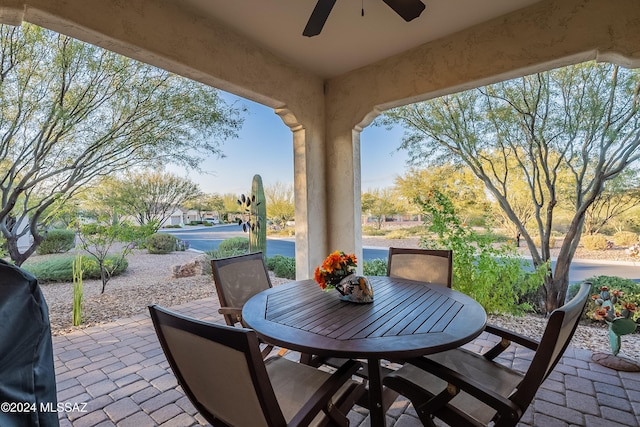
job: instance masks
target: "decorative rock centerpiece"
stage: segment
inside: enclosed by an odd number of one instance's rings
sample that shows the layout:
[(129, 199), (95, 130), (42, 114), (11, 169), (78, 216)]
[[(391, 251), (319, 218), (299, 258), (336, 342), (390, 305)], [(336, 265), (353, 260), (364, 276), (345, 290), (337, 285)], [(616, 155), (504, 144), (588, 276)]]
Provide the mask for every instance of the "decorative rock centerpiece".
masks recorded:
[(342, 294), (341, 300), (359, 303), (368, 303), (373, 302), (373, 290), (369, 280), (365, 277), (352, 274), (342, 279), (335, 289)]

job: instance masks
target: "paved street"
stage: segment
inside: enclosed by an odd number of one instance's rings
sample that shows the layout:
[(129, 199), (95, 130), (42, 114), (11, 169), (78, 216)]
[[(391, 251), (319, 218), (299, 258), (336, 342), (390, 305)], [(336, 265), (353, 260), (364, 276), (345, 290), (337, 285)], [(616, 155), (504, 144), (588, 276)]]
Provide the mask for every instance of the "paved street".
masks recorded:
[[(225, 239), (238, 236), (248, 236), (247, 232), (243, 233), (239, 226), (232, 224), (228, 225), (220, 225), (208, 227), (161, 230), (171, 234), (180, 239), (189, 241), (190, 247), (203, 252), (214, 249)], [(572, 262), (569, 278), (570, 282), (579, 282), (591, 277), (600, 275), (617, 276), (640, 281), (640, 266), (623, 263), (601, 261), (593, 261), (577, 260)], [(267, 242), (267, 256), (272, 256), (278, 254), (291, 257), (295, 257), (295, 243), (293, 239), (277, 238), (269, 238)], [(381, 259), (387, 259), (388, 250), (384, 248), (375, 248), (365, 247), (363, 251), (364, 260)]]

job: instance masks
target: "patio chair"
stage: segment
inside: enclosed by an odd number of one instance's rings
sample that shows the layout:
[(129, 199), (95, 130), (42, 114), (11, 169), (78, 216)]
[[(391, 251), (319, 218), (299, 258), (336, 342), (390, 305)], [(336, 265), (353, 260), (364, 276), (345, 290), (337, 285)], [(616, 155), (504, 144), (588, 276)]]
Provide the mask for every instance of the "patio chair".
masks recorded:
[(450, 288), (452, 281), (452, 270), (453, 254), (451, 250), (434, 250), (411, 248), (401, 248), (389, 247), (387, 276), (392, 277), (396, 277), (431, 283), (445, 284)]
[[(262, 252), (257, 252), (219, 259), (213, 259), (211, 263), (214, 282), (221, 307), (218, 311), (224, 318), (227, 325), (232, 326), (239, 325), (246, 327), (242, 320), (242, 308), (249, 299), (256, 294), (272, 287), (267, 268), (265, 264)], [(265, 358), (273, 349), (273, 345), (267, 344), (262, 351)]]
[[(486, 426), (493, 422), (495, 427), (515, 426), (528, 408), (539, 387), (557, 364), (567, 347), (575, 331), (589, 296), (591, 283), (583, 283), (577, 295), (569, 302), (552, 312), (540, 341), (535, 340), (494, 326), (487, 326), (486, 331), (502, 338), (500, 342), (483, 355), (459, 348), (428, 356), (407, 360), (403, 367), (385, 377), (384, 385), (409, 398), (424, 425), (434, 426), (433, 416), (452, 426)], [(496, 362), (495, 358), (510, 346), (511, 341), (535, 351), (527, 371), (523, 373)]]
[(257, 252), (235, 256), (211, 260), (212, 271), (214, 282), (221, 307), (218, 311), (223, 315), (227, 325), (233, 326), (239, 323), (243, 325), (242, 318), (242, 308), (249, 299), (256, 294), (272, 287), (267, 268), (265, 264), (262, 252)]
[(348, 426), (349, 422), (345, 415), (365, 391), (362, 385), (350, 379), (352, 374), (359, 368), (359, 362), (350, 361), (333, 374), (277, 356), (262, 360), (258, 338), (253, 330), (206, 322), (186, 317), (153, 304), (149, 309), (157, 335), (170, 366), (183, 390), (200, 414), (214, 426), (318, 426), (331, 425)]

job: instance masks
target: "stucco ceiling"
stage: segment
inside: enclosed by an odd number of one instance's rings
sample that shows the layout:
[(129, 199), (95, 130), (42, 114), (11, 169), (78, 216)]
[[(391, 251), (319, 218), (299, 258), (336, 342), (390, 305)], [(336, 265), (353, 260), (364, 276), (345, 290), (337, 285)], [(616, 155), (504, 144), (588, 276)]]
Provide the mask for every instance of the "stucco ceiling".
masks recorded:
[[(333, 8), (320, 35), (311, 38), (303, 36), (302, 32), (316, 4), (316, 0), (177, 0), (184, 6), (201, 15), (220, 22), (291, 63), (327, 78), (364, 66), (414, 47), (535, 3), (540, 0), (422, 0), (427, 6), (419, 18), (407, 23), (381, 0), (338, 0)], [(364, 17), (360, 12), (364, 6)]]

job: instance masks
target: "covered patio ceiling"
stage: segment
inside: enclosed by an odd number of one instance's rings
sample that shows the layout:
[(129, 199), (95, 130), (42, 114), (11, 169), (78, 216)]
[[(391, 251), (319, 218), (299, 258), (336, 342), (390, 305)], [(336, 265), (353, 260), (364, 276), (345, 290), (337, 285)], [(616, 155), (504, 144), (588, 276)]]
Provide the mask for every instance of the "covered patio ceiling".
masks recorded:
[(405, 21), (381, 0), (341, 0), (336, 2), (320, 34), (313, 37), (302, 37), (303, 30), (318, 0), (285, 1), (281, 0), (246, 0), (242, 1), (208, 0), (184, 0), (182, 5), (198, 14), (220, 22), (248, 39), (292, 64), (323, 78), (335, 77), (440, 38), (457, 32), (540, 1), (536, 0), (487, 0), (479, 7), (477, 0), (422, 0), (426, 7), (419, 17), (409, 22)]
[(628, 67), (640, 66), (640, 0), (422, 0), (427, 7), (418, 18), (406, 23), (382, 0), (337, 0), (320, 35), (311, 38), (301, 35), (317, 0), (0, 0), (0, 22), (16, 25), (28, 21), (157, 66), (272, 107), (293, 133), (296, 223), (296, 261), (298, 278), (307, 278), (330, 250), (340, 249), (362, 255), (360, 215), (360, 131), (385, 109), (551, 68), (589, 60), (612, 61)]

